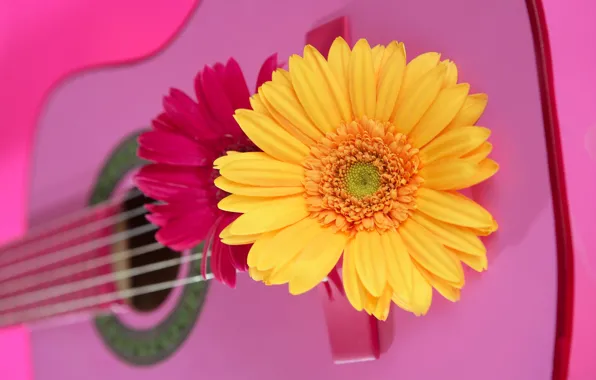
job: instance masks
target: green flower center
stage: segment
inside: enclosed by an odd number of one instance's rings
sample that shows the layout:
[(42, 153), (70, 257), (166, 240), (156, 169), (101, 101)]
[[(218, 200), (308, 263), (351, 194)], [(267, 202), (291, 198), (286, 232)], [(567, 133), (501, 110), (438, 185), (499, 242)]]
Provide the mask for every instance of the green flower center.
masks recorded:
[(372, 163), (358, 162), (348, 167), (345, 179), (346, 190), (353, 196), (359, 199), (375, 193), (380, 188), (380, 176), (377, 168)]

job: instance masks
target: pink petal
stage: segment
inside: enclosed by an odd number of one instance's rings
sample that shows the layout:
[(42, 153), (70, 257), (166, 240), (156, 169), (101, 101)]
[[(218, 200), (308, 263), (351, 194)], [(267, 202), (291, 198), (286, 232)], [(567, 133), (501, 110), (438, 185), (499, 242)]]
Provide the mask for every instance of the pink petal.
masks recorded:
[(213, 65), (213, 69), (217, 74), (220, 79), (220, 81), (222, 81), (225, 74), (225, 65), (220, 62), (218, 62)]
[(146, 180), (142, 178), (135, 179), (136, 186), (148, 197), (156, 200), (169, 202), (171, 201), (192, 200), (197, 198), (201, 198), (209, 196), (214, 196), (214, 192), (211, 192), (204, 190), (184, 188), (161, 183), (158, 181), (154, 181)]
[(145, 217), (152, 223), (162, 227), (171, 220), (178, 218), (186, 214), (202, 210), (208, 207), (213, 207), (209, 199), (203, 198), (198, 199), (191, 199), (187, 201), (177, 199), (175, 202), (164, 204), (146, 204), (145, 208), (151, 213)]
[(236, 269), (233, 264), (231, 258), (231, 246), (222, 243), (219, 237), (220, 228), (214, 237), (211, 260), (211, 269), (215, 278), (219, 281), (227, 285), (232, 288), (235, 288), (236, 284)]
[(160, 114), (156, 117), (156, 118), (152, 120), (152, 127), (156, 130), (173, 133), (178, 133), (178, 129), (169, 118), (165, 112)]
[(217, 135), (207, 120), (204, 119), (198, 104), (182, 91), (172, 88), (169, 95), (163, 98), (163, 106), (171, 125), (176, 127), (177, 130), (193, 139), (198, 140), (205, 138), (215, 138)]
[(155, 225), (159, 227), (162, 227), (166, 225), (170, 219), (166, 216), (161, 214), (148, 214), (145, 216), (146, 220)]
[(223, 84), (215, 71), (210, 66), (206, 66), (200, 74), (203, 93), (211, 114), (224, 128), (226, 132), (231, 133), (236, 132), (236, 122), (233, 117), (235, 110), (227, 95)]
[(164, 184), (157, 181), (148, 180), (144, 178), (134, 178), (134, 182), (137, 188), (147, 196), (153, 199), (161, 201), (169, 201), (183, 198), (190, 199), (194, 198), (188, 193), (193, 193), (187, 189), (169, 185), (170, 184)]
[(209, 230), (214, 219), (213, 211), (207, 208), (202, 210), (184, 215), (177, 219), (171, 220), (156, 233), (156, 240), (162, 244), (174, 250), (179, 251), (192, 248), (196, 246), (204, 240)]
[(248, 245), (230, 246), (231, 250), (231, 260), (235, 269), (239, 271), (244, 272), (248, 270), (248, 266), (247, 261), (248, 254), (252, 245)]
[(204, 198), (200, 198), (195, 200), (191, 202), (186, 202), (180, 201), (163, 204), (159, 204), (151, 203), (145, 205), (145, 207), (149, 212), (154, 213), (158, 213), (166, 215), (170, 218), (174, 218), (181, 215), (197, 210), (201, 210), (210, 205), (210, 200)]
[(244, 108), (249, 110), (250, 106), (250, 102), (249, 100), (250, 94), (246, 81), (242, 71), (238, 63), (234, 58), (230, 58), (225, 65), (223, 80), (226, 93), (234, 109)]
[(195, 76), (195, 90), (198, 100), (198, 104), (201, 116), (205, 122), (205, 125), (215, 134), (220, 136), (225, 134), (224, 128), (221, 125), (215, 118), (210, 109), (203, 89), (202, 74), (202, 70)]
[(278, 63), (278, 59), (277, 52), (266, 59), (261, 68), (258, 75), (257, 83), (255, 93), (258, 92), (259, 87), (264, 83), (272, 79), (272, 73), (281, 66)]
[(216, 189), (211, 178), (212, 173), (210, 168), (188, 167), (179, 167), (162, 164), (150, 164), (141, 168), (134, 178), (134, 182), (139, 189), (149, 197), (161, 201), (191, 200), (215, 196)]
[[(233, 143), (238, 139), (228, 135), (221, 135), (216, 139), (206, 139), (201, 141), (200, 143), (214, 153), (214, 159), (224, 154)], [(221, 129), (219, 132), (222, 133)]]
[(199, 72), (195, 78), (195, 91), (197, 94), (197, 98), (199, 101), (199, 108), (204, 119), (211, 129), (220, 136), (228, 134), (232, 136), (232, 130), (229, 130), (231, 126), (220, 121), (211, 106), (209, 99), (209, 88), (205, 86), (204, 72), (210, 68), (206, 65), (205, 68)]
[(198, 166), (209, 165), (212, 161), (213, 153), (195, 141), (189, 139), (183, 135), (170, 133), (158, 130), (154, 130), (141, 134), (138, 139), (139, 146), (138, 156), (150, 161), (175, 165)]
[(213, 170), (210, 166), (204, 167), (193, 167), (177, 166), (157, 163), (143, 166), (137, 173), (136, 178), (146, 179), (152, 181), (157, 181), (174, 186), (195, 189), (201, 189), (213, 183), (212, 176)]

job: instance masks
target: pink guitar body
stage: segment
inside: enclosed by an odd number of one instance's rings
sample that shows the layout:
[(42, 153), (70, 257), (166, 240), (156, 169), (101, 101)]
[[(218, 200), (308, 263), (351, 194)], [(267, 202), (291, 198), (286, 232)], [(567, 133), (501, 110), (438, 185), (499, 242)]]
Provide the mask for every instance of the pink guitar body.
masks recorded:
[[(128, 305), (111, 320), (67, 317), (0, 330), (0, 378), (10, 380), (139, 380), (188, 379), (297, 380), (426, 379), (491, 380), (596, 379), (596, 198), (596, 81), (594, 39), (596, 28), (589, 15), (596, 15), (596, 4), (590, 1), (528, 0), (305, 0), (292, 2), (267, 0), (218, 2), (214, 0), (74, 2), (55, 0), (44, 3), (29, 1), (0, 3), (0, 241), (6, 243), (27, 233), (29, 229), (85, 208), (92, 202), (126, 194), (135, 163), (118, 161), (134, 150), (134, 137), (160, 110), (162, 96), (173, 86), (191, 93), (194, 75), (203, 65), (226, 60), (231, 54), (240, 62), (251, 88), (264, 58), (277, 51), (281, 59), (300, 52), (308, 31), (328, 21), (346, 15), (352, 39), (366, 37), (373, 44), (404, 40), (410, 57), (426, 51), (438, 51), (458, 64), (461, 79), (471, 83), (473, 92), (489, 93), (489, 105), (480, 123), (493, 130), (494, 159), (502, 165), (498, 176), (471, 193), (496, 215), (501, 230), (487, 241), (490, 269), (483, 274), (469, 273), (460, 303), (453, 304), (436, 296), (429, 314), (419, 319), (394, 307), (389, 321), (380, 326), (381, 358), (374, 362), (334, 365), (321, 295), (316, 291), (295, 298), (283, 287), (266, 287), (241, 274), (236, 291), (213, 282), (206, 288), (174, 288), (157, 308), (143, 313)], [(193, 270), (188, 263), (179, 269), (180, 279)], [(152, 333), (160, 339), (143, 346)], [(138, 329), (149, 333), (137, 338)]]

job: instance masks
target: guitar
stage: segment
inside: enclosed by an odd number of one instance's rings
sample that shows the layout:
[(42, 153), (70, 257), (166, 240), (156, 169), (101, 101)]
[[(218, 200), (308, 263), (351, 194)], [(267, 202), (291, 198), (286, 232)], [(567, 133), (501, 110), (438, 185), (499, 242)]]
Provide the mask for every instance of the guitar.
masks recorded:
[[(49, 55), (47, 50), (31, 50), (54, 71), (39, 73), (13, 63), (3, 72), (25, 74), (26, 82), (9, 77), (4, 106), (17, 94), (30, 102), (2, 111), (11, 128), (2, 129), (3, 226), (7, 241), (0, 251), (0, 370), (14, 380), (135, 379), (191, 378), (268, 379), (389, 378), (588, 379), (596, 375), (596, 365), (586, 358), (596, 347), (596, 330), (590, 324), (596, 312), (596, 304), (589, 296), (596, 287), (593, 252), (596, 240), (588, 233), (596, 214), (588, 194), (596, 189), (596, 180), (586, 179), (585, 170), (595, 170), (589, 131), (590, 107), (576, 104), (575, 92), (596, 94), (582, 83), (576, 89), (568, 82), (577, 67), (565, 56), (572, 51), (562, 21), (588, 24), (586, 17), (532, 0), (500, 0), (488, 5), (474, 0), (421, 0), (414, 2), (377, 0), (277, 2), (263, 0), (225, 4), (206, 0), (181, 2), (175, 7), (157, 0), (151, 10), (147, 4), (106, 2), (81, 14), (52, 41), (66, 53)], [(144, 219), (144, 204), (152, 202), (134, 189), (131, 178), (143, 162), (136, 157), (136, 137), (159, 111), (161, 98), (172, 85), (191, 93), (193, 76), (200, 67), (234, 56), (240, 63), (251, 85), (263, 58), (277, 51), (282, 58), (299, 52), (305, 40), (324, 45), (319, 27), (336, 34), (338, 16), (346, 19), (353, 40), (365, 36), (373, 45), (396, 39), (406, 42), (410, 57), (425, 51), (438, 51), (458, 64), (462, 80), (472, 83), (472, 91), (489, 93), (489, 107), (480, 122), (493, 130), (494, 157), (502, 167), (497, 177), (473, 189), (471, 195), (492, 211), (501, 226), (498, 233), (486, 241), (489, 252), (489, 270), (482, 274), (470, 273), (460, 302), (453, 304), (437, 297), (427, 316), (420, 318), (395, 310), (387, 323), (379, 326), (381, 358), (373, 363), (332, 364), (338, 347), (329, 348), (328, 334), (342, 334), (347, 344), (369, 347), (362, 317), (343, 318), (321, 291), (292, 298), (283, 287), (265, 287), (240, 274), (235, 291), (200, 277), (201, 246), (180, 255), (157, 244), (152, 236), (156, 229)], [(551, 39), (547, 39), (544, 8), (552, 21), (560, 14), (560, 23), (552, 22)], [(35, 74), (44, 80), (28, 99), (25, 84), (36, 85)], [(71, 70), (103, 66), (64, 77)], [(552, 85), (557, 84), (557, 109)], [(83, 50), (94, 45), (93, 55)]]

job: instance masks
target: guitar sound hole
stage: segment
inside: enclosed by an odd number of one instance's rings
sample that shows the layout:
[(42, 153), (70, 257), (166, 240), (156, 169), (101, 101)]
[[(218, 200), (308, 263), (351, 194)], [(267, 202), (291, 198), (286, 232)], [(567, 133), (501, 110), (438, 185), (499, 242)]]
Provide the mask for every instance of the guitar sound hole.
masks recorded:
[[(179, 265), (174, 265), (134, 276), (127, 283), (126, 288), (136, 289), (142, 287), (176, 280), (179, 272)], [(163, 248), (153, 249), (148, 252), (140, 254), (133, 254), (128, 261), (128, 269), (141, 268), (153, 264), (181, 257), (181, 253), (162, 247)], [(166, 289), (144, 294), (137, 295), (129, 299), (129, 304), (138, 311), (147, 312), (157, 309), (166, 299), (172, 289)], [(147, 232), (127, 238), (127, 249), (134, 252), (135, 249), (151, 245), (156, 243), (155, 236), (156, 229)], [(132, 189), (128, 198), (123, 205), (123, 212), (130, 212), (136, 210), (148, 203), (154, 203), (155, 201), (145, 196), (136, 189)], [(150, 224), (144, 213), (128, 219), (125, 224), (126, 230), (130, 231), (139, 227)]]

